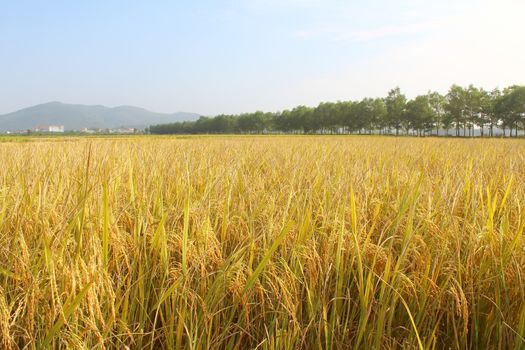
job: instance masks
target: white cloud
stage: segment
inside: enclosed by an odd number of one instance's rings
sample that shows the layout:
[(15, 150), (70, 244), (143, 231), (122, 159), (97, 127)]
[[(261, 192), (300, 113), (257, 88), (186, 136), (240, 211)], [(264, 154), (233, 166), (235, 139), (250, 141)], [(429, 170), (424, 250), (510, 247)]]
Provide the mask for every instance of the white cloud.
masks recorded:
[[(292, 33), (291, 37), (302, 40), (313, 39), (332, 41), (365, 42), (379, 39), (409, 36), (417, 34), (425, 34), (446, 25), (455, 14), (460, 5), (453, 11), (445, 11), (446, 6), (435, 9), (430, 6), (425, 6), (420, 3), (416, 5), (408, 1), (400, 1), (399, 6), (392, 8), (392, 3), (375, 1), (369, 6), (352, 6), (348, 3), (344, 6), (337, 2), (338, 6), (326, 5), (325, 8), (319, 7), (320, 20), (307, 23), (304, 27)], [(326, 7), (332, 9), (327, 12)], [(379, 8), (382, 12), (376, 12)]]
[[(521, 18), (525, 12), (525, 2), (510, 0), (499, 2), (486, 0), (479, 2), (479, 6), (465, 8), (461, 13), (438, 20), (395, 26), (389, 26), (349, 33), (345, 39), (363, 41), (384, 38), (392, 38), (389, 45), (373, 55), (353, 63), (345, 68), (337, 67), (330, 73), (322, 73), (314, 74), (284, 86), (272, 92), (272, 96), (268, 96), (268, 107), (271, 101), (279, 101), (279, 108), (290, 107), (300, 104), (314, 105), (322, 101), (358, 99), (368, 96), (385, 96), (390, 88), (398, 86), (411, 98), (419, 94), (425, 93), (430, 89), (445, 93), (452, 84), (466, 85), (471, 83), (487, 89), (525, 83), (525, 70), (523, 66), (525, 59), (525, 37)], [(329, 37), (343, 36), (344, 32), (330, 32), (323, 30), (301, 33), (304, 38), (318, 37), (324, 40)], [(399, 41), (397, 37), (415, 34), (424, 32), (428, 34), (411, 40)]]
[(445, 19), (440, 19), (438, 20), (433, 20), (420, 22), (399, 24), (400, 25), (387, 26), (383, 26), (373, 29), (354, 31), (347, 36), (343, 33), (339, 36), (339, 40), (344, 40), (345, 38), (349, 38), (354, 41), (359, 41), (359, 42), (398, 36), (417, 34), (419, 34), (437, 29), (441, 26), (445, 25), (448, 21)]

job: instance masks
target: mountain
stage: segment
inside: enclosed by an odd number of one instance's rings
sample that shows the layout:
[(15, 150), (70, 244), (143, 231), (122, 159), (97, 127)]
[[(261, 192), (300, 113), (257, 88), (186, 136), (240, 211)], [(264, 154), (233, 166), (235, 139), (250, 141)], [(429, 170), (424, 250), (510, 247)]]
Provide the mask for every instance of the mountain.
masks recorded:
[(64, 125), (65, 130), (78, 130), (84, 128), (110, 128), (127, 127), (144, 128), (151, 125), (181, 121), (189, 121), (198, 119), (199, 115), (194, 113), (181, 112), (170, 114), (152, 112), (141, 108), (130, 106), (121, 106), (112, 108), (103, 106), (93, 106), (73, 104), (67, 104), (59, 102), (52, 102), (38, 105), (7, 114), (0, 115), (0, 132), (33, 129), (38, 125)]

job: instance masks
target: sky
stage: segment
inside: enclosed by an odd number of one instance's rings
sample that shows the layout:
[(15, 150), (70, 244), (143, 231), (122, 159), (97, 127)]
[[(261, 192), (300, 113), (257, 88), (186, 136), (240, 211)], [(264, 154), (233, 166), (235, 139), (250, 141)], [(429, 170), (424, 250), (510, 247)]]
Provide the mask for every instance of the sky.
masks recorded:
[(153, 0), (98, 0), (82, 1), (60, 0), (0, 0), (0, 114), (51, 101), (108, 106), (135, 105), (159, 112), (187, 111), (207, 115), (248, 112), (257, 110), (277, 111), (303, 104), (313, 106), (322, 101), (354, 100), (369, 97), (385, 96), (390, 88), (397, 86), (410, 98), (433, 89), (444, 94), (451, 84), (473, 84), (487, 89), (525, 83), (525, 0), (201, 0), (197, 1)]

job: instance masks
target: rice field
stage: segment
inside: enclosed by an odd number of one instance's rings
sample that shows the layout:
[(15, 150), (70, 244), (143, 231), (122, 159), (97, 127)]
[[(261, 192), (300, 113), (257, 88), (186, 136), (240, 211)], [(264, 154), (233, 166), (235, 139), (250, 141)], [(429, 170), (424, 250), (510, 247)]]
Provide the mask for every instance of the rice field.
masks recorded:
[(234, 137), (39, 138), (0, 143), (0, 349), (464, 349), (525, 349), (525, 144), (524, 140), (367, 137)]

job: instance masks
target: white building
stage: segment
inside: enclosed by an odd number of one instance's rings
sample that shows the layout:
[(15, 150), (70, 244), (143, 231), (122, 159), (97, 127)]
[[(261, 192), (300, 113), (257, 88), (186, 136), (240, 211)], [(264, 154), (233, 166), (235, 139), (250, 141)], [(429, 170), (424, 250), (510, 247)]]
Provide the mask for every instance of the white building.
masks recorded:
[(64, 131), (64, 125), (40, 125), (36, 127), (35, 128), (35, 132), (42, 132), (59, 133), (63, 133)]
[(136, 129), (134, 128), (117, 128), (119, 129), (115, 129), (114, 132), (122, 134), (132, 134), (136, 132)]

